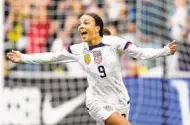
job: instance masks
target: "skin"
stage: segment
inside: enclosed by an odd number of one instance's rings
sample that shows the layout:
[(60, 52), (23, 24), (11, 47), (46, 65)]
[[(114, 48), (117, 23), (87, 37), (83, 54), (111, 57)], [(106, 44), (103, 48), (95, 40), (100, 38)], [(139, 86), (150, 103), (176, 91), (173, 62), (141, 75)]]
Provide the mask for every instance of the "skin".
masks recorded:
[[(87, 42), (89, 46), (95, 45), (99, 44), (102, 40), (102, 38), (99, 34), (100, 27), (95, 24), (95, 22), (94, 18), (88, 15), (84, 15), (79, 19), (79, 23), (78, 30), (80, 34), (81, 39), (85, 42)], [(105, 120), (105, 124), (108, 125), (131, 125), (131, 123), (117, 112), (114, 112), (110, 117)], [(8, 53), (7, 54), (8, 59), (16, 63), (20, 62), (21, 58), (21, 53), (18, 51), (14, 51), (14, 50)], [(170, 49), (171, 54), (174, 54), (176, 51), (177, 47), (175, 41), (172, 42), (168, 44), (168, 45)], [(85, 32), (87, 34), (82, 34)]]
[[(88, 15), (83, 15), (79, 20), (78, 30), (80, 34), (81, 38), (84, 42), (87, 42), (89, 46), (95, 45), (99, 44), (102, 40), (102, 38), (99, 34), (100, 27), (95, 24), (95, 22), (94, 18)], [(88, 33), (84, 35), (81, 34), (84, 32)]]
[(105, 124), (106, 125), (131, 125), (131, 124), (127, 119), (122, 116), (117, 112), (116, 112), (114, 113), (110, 116), (110, 117), (106, 119)]

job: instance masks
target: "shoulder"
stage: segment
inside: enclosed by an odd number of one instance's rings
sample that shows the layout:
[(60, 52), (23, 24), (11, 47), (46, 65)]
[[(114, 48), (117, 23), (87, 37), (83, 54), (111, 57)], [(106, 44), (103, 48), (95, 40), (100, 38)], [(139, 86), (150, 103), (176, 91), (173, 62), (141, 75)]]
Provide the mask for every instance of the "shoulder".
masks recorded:
[(129, 42), (130, 42), (130, 41), (117, 36), (103, 36), (103, 40), (102, 40), (104, 44), (106, 44), (112, 46), (112, 47), (121, 49), (124, 48), (125, 45)]
[(120, 37), (117, 36), (105, 35), (103, 37), (103, 42), (105, 42), (112, 41), (110, 42), (119, 41), (123, 41), (124, 39)]
[(116, 44), (122, 42), (126, 42), (126, 40), (120, 37), (116, 36), (105, 36), (107, 35), (103, 36), (103, 43), (113, 45), (111, 44)]
[(69, 46), (68, 51), (73, 54), (78, 54), (76, 55), (81, 54), (85, 51), (84, 50), (85, 44), (83, 43), (78, 43), (80, 44), (76, 44)]

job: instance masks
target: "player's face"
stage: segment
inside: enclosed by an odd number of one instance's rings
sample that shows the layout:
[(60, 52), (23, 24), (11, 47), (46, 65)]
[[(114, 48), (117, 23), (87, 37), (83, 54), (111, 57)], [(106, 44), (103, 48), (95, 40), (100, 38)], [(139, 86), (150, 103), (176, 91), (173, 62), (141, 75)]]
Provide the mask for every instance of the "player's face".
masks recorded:
[(88, 15), (83, 15), (79, 20), (78, 30), (80, 34), (81, 38), (84, 42), (88, 42), (92, 41), (92, 40), (97, 38), (98, 36), (99, 38), (99, 26), (96, 26), (94, 18)]

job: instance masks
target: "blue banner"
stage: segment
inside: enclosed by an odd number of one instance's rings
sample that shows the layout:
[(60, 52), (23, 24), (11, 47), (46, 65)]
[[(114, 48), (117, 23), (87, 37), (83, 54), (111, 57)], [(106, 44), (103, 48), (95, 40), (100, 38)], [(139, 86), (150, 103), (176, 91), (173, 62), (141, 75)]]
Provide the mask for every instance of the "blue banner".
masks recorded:
[(189, 94), (190, 88), (190, 79), (167, 79), (164, 85), (163, 82), (161, 78), (124, 78), (124, 80), (125, 84), (128, 89), (131, 102), (131, 106), (129, 119), (132, 123), (134, 125), (163, 125), (164, 122), (168, 125), (190, 125), (190, 92)]

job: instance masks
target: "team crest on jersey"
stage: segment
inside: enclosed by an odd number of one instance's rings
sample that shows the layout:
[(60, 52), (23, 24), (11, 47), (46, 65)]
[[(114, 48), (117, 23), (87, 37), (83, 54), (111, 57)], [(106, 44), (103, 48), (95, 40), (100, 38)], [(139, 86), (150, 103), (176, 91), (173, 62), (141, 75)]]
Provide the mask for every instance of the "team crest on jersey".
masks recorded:
[(90, 54), (85, 54), (84, 56), (84, 60), (86, 64), (88, 64), (92, 61), (91, 60)]
[(94, 62), (100, 64), (102, 61), (102, 55), (100, 51), (93, 51)]
[(109, 111), (113, 111), (113, 108), (109, 105), (107, 105), (103, 107), (105, 110)]

